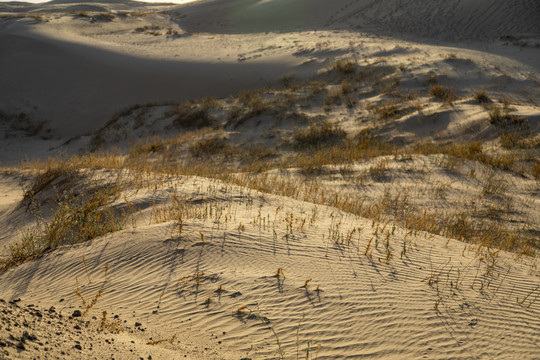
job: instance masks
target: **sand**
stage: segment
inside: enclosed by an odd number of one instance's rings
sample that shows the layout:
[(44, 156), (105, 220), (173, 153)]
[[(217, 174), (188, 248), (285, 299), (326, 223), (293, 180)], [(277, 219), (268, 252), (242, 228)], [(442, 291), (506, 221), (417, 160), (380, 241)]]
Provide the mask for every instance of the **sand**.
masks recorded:
[[(36, 225), (35, 210), (42, 218), (38, 226), (51, 220), (62, 192), (84, 193), (97, 184), (120, 182), (124, 185), (111, 208), (128, 216), (122, 229), (79, 244), (66, 244), (0, 274), (0, 358), (226, 359), (315, 358), (441, 359), (456, 358), (536, 359), (540, 357), (540, 278), (537, 255), (488, 248), (427, 231), (414, 230), (382, 218), (374, 221), (329, 205), (321, 197), (361, 199), (369, 204), (392, 202), (398, 211), (438, 213), (458, 217), (465, 210), (491, 217), (506, 231), (528, 231), (533, 246), (540, 246), (539, 180), (468, 160), (453, 165), (440, 155), (382, 156), (346, 165), (328, 165), (311, 181), (297, 168), (264, 171), (246, 178), (267, 177), (290, 187), (289, 196), (271, 194), (203, 176), (144, 174), (114, 168), (97, 170), (82, 169), (77, 177), (61, 176), (35, 195), (38, 207), (32, 211), (23, 195), (35, 176), (20, 161), (87, 153), (93, 150), (128, 152), (141, 139), (185, 134), (190, 142), (216, 134), (239, 148), (257, 145), (289, 154), (296, 130), (325, 116), (351, 134), (374, 128), (389, 143), (407, 145), (419, 140), (446, 144), (481, 140), (486, 154), (501, 154), (500, 129), (486, 120), (489, 108), (474, 99), (474, 92), (485, 88), (494, 104), (510, 103), (512, 116), (527, 118), (527, 140), (537, 143), (540, 114), (540, 10), (538, 1), (440, 1), (204, 0), (182, 5), (123, 2), (52, 2), (40, 5), (0, 3), (0, 230), (0, 257)], [(344, 88), (340, 75), (333, 67), (338, 60), (352, 61), (364, 77), (352, 91), (355, 103), (349, 108), (346, 95), (329, 106), (322, 97), (283, 111), (277, 103), (246, 121), (234, 123), (229, 116), (243, 90), (272, 100), (288, 94), (287, 82), (325, 81), (333, 92)], [(177, 119), (179, 103), (211, 98), (210, 113), (220, 125), (191, 134)], [(401, 92), (398, 116), (372, 123), (377, 110), (396, 91)], [(433, 78), (457, 94), (451, 105), (432, 99), (427, 92)], [(539, 159), (537, 144), (523, 161)], [(183, 208), (182, 218), (171, 217), (171, 208)]]

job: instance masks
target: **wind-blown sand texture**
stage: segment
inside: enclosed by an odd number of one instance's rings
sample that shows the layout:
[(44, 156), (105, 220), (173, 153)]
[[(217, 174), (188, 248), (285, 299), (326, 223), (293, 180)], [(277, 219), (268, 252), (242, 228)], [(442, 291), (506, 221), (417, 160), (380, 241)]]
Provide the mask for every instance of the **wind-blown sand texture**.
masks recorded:
[(128, 1), (88, 2), (54, 1), (43, 4), (0, 3), (0, 252), (0, 358), (231, 359), (318, 359), (363, 358), (394, 359), (536, 359), (540, 357), (540, 274), (537, 267), (540, 242), (540, 3), (536, 1), (442, 1), (204, 0), (182, 5), (137, 3)]

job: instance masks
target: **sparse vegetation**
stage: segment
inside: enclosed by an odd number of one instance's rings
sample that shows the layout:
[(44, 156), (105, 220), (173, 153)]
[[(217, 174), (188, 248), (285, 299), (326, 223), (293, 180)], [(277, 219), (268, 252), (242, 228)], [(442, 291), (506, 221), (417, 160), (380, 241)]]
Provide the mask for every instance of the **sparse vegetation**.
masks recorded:
[(355, 62), (350, 60), (338, 60), (330, 67), (330, 71), (335, 71), (343, 75), (352, 75), (356, 73), (357, 66)]
[[(81, 176), (76, 162), (64, 161), (56, 165), (50, 164), (49, 168), (38, 175), (25, 192), (22, 204), (29, 211), (33, 213), (36, 218), (36, 224), (34, 228), (25, 230), (20, 241), (10, 244), (8, 257), (0, 262), (0, 271), (32, 259), (38, 258), (45, 252), (66, 244), (74, 244), (90, 240), (110, 232), (120, 230), (123, 224), (122, 215), (115, 212), (111, 206), (112, 201), (118, 196), (120, 189), (120, 182), (116, 181), (110, 184), (91, 184), (85, 183), (85, 178)], [(52, 204), (52, 215), (42, 212), (46, 204)], [(74, 186), (82, 186), (84, 193), (80, 193), (74, 190)]]
[(479, 90), (475, 91), (474, 96), (474, 100), (479, 103), (484, 104), (491, 102), (491, 101), (487, 93), (484, 89)]
[(346, 133), (343, 129), (336, 125), (324, 120), (318, 123), (312, 123), (307, 129), (299, 130), (294, 134), (294, 144), (297, 149), (309, 149), (320, 148), (323, 146), (335, 145), (344, 142), (346, 139)]
[(456, 96), (454, 91), (453, 88), (445, 87), (439, 84), (435, 84), (430, 87), (429, 93), (430, 95), (431, 96), (442, 101), (447, 104), (452, 105), (455, 100)]
[[(538, 308), (539, 286), (524, 281), (537, 275), (539, 232), (536, 211), (540, 180), (539, 141), (534, 90), (502, 96), (507, 79), (517, 88), (521, 80), (501, 74), (507, 69), (492, 69), (487, 60), (474, 63), (454, 53), (433, 54), (408, 42), (392, 48), (348, 35), (333, 49), (328, 42), (294, 45), (292, 34), (260, 34), (254, 54), (240, 46), (247, 67), (262, 52), (272, 51), (280, 56), (294, 46), (300, 47), (298, 78), (290, 72), (275, 80), (275, 87), (253, 89), (222, 99), (137, 104), (117, 112), (105, 126), (93, 134), (89, 147), (86, 136), (69, 145), (84, 147), (80, 155), (22, 163), (17, 175), (24, 186), (24, 198), (12, 217), (32, 220), (6, 230), (16, 234), (0, 256), (0, 276), (40, 273), (33, 270), (56, 259), (62, 272), (83, 254), (84, 269), (78, 269), (66, 292), (64, 309), (79, 305), (80, 325), (90, 326), (92, 314), (99, 332), (109, 336), (123, 330), (152, 333), (134, 346), (168, 354), (168, 350), (194, 351), (201, 345), (241, 340), (240, 351), (255, 358), (292, 358), (316, 358), (320, 349), (312, 338), (323, 334), (323, 349), (337, 337), (317, 329), (327, 326), (320, 313), (346, 327), (346, 344), (371, 345), (378, 335), (362, 344), (353, 341), (362, 317), (367, 315), (370, 325), (377, 314), (357, 306), (375, 293), (389, 299), (412, 283), (417, 288), (406, 307), (431, 316), (430, 327), (448, 330), (445, 342), (462, 344), (463, 334), (484, 321), (487, 305), (513, 307), (528, 324)], [(165, 34), (159, 41), (179, 44), (176, 22), (186, 15), (174, 10), (174, 24), (165, 24), (161, 7), (148, 19), (133, 19), (123, 32), (143, 42)], [(134, 274), (124, 268), (99, 284), (90, 284), (97, 267), (87, 266), (87, 257), (121, 267), (128, 263), (145, 270), (135, 286), (121, 284)], [(145, 293), (138, 306), (133, 297), (121, 313), (145, 317), (148, 330), (137, 321), (133, 330), (99, 307)], [(465, 83), (455, 77), (466, 72), (491, 92), (450, 87)], [(98, 14), (84, 11), (75, 22), (97, 29), (108, 25), (88, 25)], [(32, 129), (29, 115), (22, 113), (12, 117), (20, 120), (21, 129), (6, 128), (6, 132)], [(246, 34), (227, 35), (227, 50), (234, 49)], [(115, 12), (113, 17), (99, 20), (105, 22), (137, 16), (134, 12)], [(185, 334), (208, 337), (193, 347), (184, 341)], [(155, 326), (169, 317), (176, 324), (155, 334)], [(305, 69), (325, 66), (308, 81), (303, 80)], [(348, 356), (336, 347), (322, 357)], [(344, 40), (350, 42), (350, 60), (342, 55)], [(204, 349), (204, 356), (215, 356), (222, 347)], [(482, 71), (487, 67), (501, 79), (488, 79)], [(226, 35), (203, 33), (206, 42)], [(224, 312), (233, 326), (221, 329)], [(355, 311), (333, 311), (336, 304)], [(118, 234), (107, 235), (122, 229), (128, 220), (131, 226)], [(189, 29), (193, 16), (180, 24)], [(456, 94), (468, 94), (468, 99), (458, 100)], [(425, 63), (434, 59), (432, 70)], [(42, 257), (36, 262), (15, 266)]]

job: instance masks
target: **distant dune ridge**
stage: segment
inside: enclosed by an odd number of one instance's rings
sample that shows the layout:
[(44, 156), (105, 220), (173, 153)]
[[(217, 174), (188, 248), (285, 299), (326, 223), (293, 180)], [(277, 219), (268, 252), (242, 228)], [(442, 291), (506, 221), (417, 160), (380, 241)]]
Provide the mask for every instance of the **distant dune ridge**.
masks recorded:
[[(499, 0), (435, 0), (431, 1), (419, 0), (404, 1), (400, 0), (338, 0), (334, 1), (316, 0), (240, 0), (224, 1), (215, 0), (199, 2), (187, 5), (185, 11), (189, 14), (196, 15), (193, 22), (186, 22), (191, 25), (203, 19), (207, 22), (216, 22), (225, 23), (223, 31), (235, 32), (309, 30), (328, 28), (355, 29), (380, 34), (399, 36), (419, 36), (425, 38), (447, 40), (493, 40), (507, 34), (540, 34), (540, 2), (532, 0), (511, 1)], [(220, 31), (218, 27), (212, 27), (212, 31)]]
[[(104, 40), (88, 45), (89, 32), (79, 33), (79, 28), (64, 26), (55, 30), (47, 24), (23, 24), (6, 22), (0, 35), (0, 45), (3, 50), (0, 56), (0, 92), (5, 110), (31, 112), (38, 107), (41, 120), (61, 121), (60, 130), (63, 134), (88, 131), (103, 123), (116, 110), (134, 103), (156, 101), (166, 98), (178, 100), (208, 96), (222, 96), (248, 86), (260, 86), (270, 81), (268, 66), (255, 67), (252, 73), (242, 72), (220, 65), (211, 65), (216, 59), (197, 58), (198, 65), (185, 60), (186, 53), (182, 51), (168, 57), (166, 65), (152, 60), (158, 52), (147, 60), (123, 58), (113, 53), (124, 48), (119, 39), (105, 38), (102, 31), (90, 36)], [(540, 32), (540, 5), (538, 1), (485, 1), (403, 1), (393, 0), (383, 1), (267, 0), (261, 1), (247, 0), (215, 1), (199, 1), (176, 7), (174, 11), (182, 16), (172, 18), (172, 25), (177, 24), (183, 31), (222, 34), (244, 34), (303, 30), (343, 29), (398, 37), (454, 41), (461, 40), (476, 41), (495, 40), (503, 36), (538, 36)], [(35, 13), (54, 11), (95, 11), (105, 7), (119, 12), (134, 6), (142, 12), (151, 5), (120, 1), (109, 1), (96, 3), (59, 0), (30, 6), (29, 10)], [(274, 74), (295, 71), (291, 66), (271, 60)], [(168, 48), (159, 51), (173, 53), (174, 44), (156, 38), (153, 46), (160, 44)], [(200, 73), (210, 75), (191, 80), (191, 74)], [(185, 81), (193, 81), (188, 92), (184, 86)], [(77, 128), (73, 128), (73, 118), (80, 119)], [(113, 33), (115, 21), (106, 25)]]

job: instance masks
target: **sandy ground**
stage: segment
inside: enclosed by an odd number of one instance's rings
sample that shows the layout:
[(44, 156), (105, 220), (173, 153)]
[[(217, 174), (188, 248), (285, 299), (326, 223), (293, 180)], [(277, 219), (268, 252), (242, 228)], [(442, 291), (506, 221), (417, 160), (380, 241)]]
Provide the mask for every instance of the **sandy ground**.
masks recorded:
[[(131, 214), (123, 229), (81, 244), (63, 246), (0, 274), (0, 358), (233, 359), (303, 358), (458, 359), (535, 359), (540, 357), (540, 279), (537, 256), (483, 249), (451, 238), (359, 217), (330, 206), (317, 205), (309, 184), (296, 168), (261, 174), (298, 185), (291, 197), (272, 195), (204, 177), (151, 177), (123, 190), (113, 207)], [(211, 113), (221, 127), (215, 131), (240, 147), (255, 144), (287, 152), (295, 130), (325, 116), (352, 134), (372, 128), (391, 143), (483, 141), (485, 152), (500, 153), (500, 129), (486, 121), (488, 108), (474, 100), (474, 92), (484, 89), (495, 104), (509, 103), (512, 116), (527, 118), (527, 139), (537, 142), (540, 116), (540, 4), (536, 1), (371, 1), (213, 0), (178, 6), (122, 2), (100, 3), (52, 2), (41, 6), (0, 3), (0, 164), (4, 166), (0, 180), (0, 253), (3, 257), (36, 221), (22, 197), (32, 177), (17, 166), (22, 160), (89, 152), (97, 147), (127, 149), (142, 138), (173, 136), (186, 131), (175, 119), (178, 103), (214, 97)], [(407, 158), (383, 157), (347, 166), (328, 166), (315, 183), (325, 194), (376, 203), (382, 198), (407, 206), (407, 211), (437, 211), (450, 215), (468, 209), (500, 218), (500, 224), (511, 231), (527, 230), (538, 246), (540, 193), (537, 179), (504, 171), (496, 172), (470, 161), (450, 166), (438, 155), (420, 155)], [(353, 62), (361, 75), (354, 79), (352, 93), (330, 106), (323, 97), (303, 98), (285, 86), (292, 79), (325, 82), (329, 89), (343, 92), (344, 80), (332, 68), (340, 60)], [(229, 116), (245, 89), (268, 100), (294, 93), (297, 97), (283, 113), (264, 112), (242, 123), (231, 122)], [(50, 220), (55, 197), (62, 190), (85, 191), (82, 183), (62, 178), (40, 194), (42, 221)], [(428, 93), (431, 78), (457, 92), (452, 106), (432, 99)], [(372, 105), (382, 106), (394, 98), (400, 114), (383, 122)], [(120, 176), (120, 170), (99, 170), (87, 177), (102, 181)], [(174, 208), (184, 208), (183, 218), (173, 218)], [(506, 203), (504, 215), (492, 214)], [(126, 173), (128, 183), (140, 175)]]

